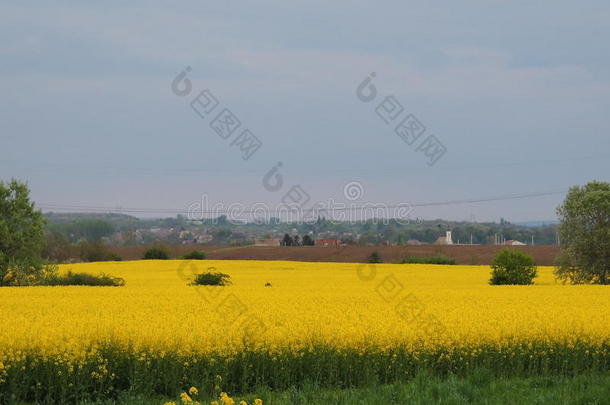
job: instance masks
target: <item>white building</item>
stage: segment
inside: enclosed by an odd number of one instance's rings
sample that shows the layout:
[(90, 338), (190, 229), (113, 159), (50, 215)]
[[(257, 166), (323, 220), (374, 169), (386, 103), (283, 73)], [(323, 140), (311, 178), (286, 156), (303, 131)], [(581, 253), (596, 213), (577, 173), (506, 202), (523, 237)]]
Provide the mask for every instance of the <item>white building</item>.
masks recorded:
[(515, 240), (507, 240), (502, 244), (512, 246), (525, 246), (526, 244), (522, 242)]
[(434, 243), (439, 244), (453, 245), (452, 236), (452, 231), (448, 230), (445, 237), (441, 237), (437, 238), (436, 242)]

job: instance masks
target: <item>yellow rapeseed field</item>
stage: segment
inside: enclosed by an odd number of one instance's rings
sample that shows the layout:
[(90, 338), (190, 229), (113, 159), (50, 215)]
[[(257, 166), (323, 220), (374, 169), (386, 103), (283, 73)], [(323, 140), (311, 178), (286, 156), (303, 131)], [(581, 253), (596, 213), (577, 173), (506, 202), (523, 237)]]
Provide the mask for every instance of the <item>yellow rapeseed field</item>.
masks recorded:
[[(259, 261), (139, 261), (62, 265), (61, 269), (96, 274), (102, 272), (125, 278), (127, 286), (120, 288), (85, 287), (37, 287), (0, 289), (0, 342), (4, 348), (43, 348), (48, 351), (82, 348), (85, 344), (110, 340), (163, 350), (232, 350), (240, 348), (245, 326), (254, 342), (272, 347), (302, 345), (315, 341), (339, 347), (352, 347), (367, 342), (384, 346), (413, 341), (432, 326), (418, 324), (418, 318), (433, 316), (444, 333), (443, 340), (459, 343), (501, 342), (506, 340), (539, 338), (552, 340), (578, 338), (600, 341), (610, 338), (610, 289), (600, 286), (567, 286), (554, 282), (551, 268), (541, 268), (535, 286), (488, 286), (489, 268), (485, 266), (378, 265), (374, 266), (339, 263), (265, 262)], [(204, 272), (209, 268), (231, 275), (233, 285), (226, 287), (191, 287), (186, 280), (193, 271)]]
[[(238, 390), (262, 382), (271, 386), (280, 378), (278, 369), (285, 368), (278, 386), (291, 384), (294, 379), (312, 376), (307, 364), (316, 363), (315, 370), (334, 367), (333, 377), (345, 384), (360, 380), (352, 375), (366, 358), (370, 369), (384, 370), (398, 360), (390, 380), (398, 376), (410, 364), (441, 365), (454, 372), (478, 361), (496, 364), (503, 361), (520, 371), (547, 369), (559, 371), (572, 367), (577, 358), (581, 368), (607, 369), (610, 337), (610, 289), (603, 286), (570, 286), (555, 282), (551, 268), (541, 267), (534, 286), (489, 286), (490, 269), (486, 266), (448, 266), (405, 264), (363, 264), (204, 260), (200, 261), (138, 261), (61, 265), (61, 271), (104, 273), (125, 278), (125, 287), (29, 287), (0, 289), (0, 382), (6, 384), (17, 367), (59, 368), (82, 383), (86, 377), (114, 389), (127, 372), (112, 356), (143, 364), (149, 370), (157, 370), (160, 364), (172, 364), (178, 385), (202, 383), (186, 380), (193, 361), (206, 364), (206, 370), (192, 371), (191, 376), (225, 375)], [(230, 274), (234, 285), (224, 287), (188, 286), (192, 274), (210, 270)], [(169, 392), (151, 382), (149, 389)], [(234, 371), (243, 366), (259, 371)]]

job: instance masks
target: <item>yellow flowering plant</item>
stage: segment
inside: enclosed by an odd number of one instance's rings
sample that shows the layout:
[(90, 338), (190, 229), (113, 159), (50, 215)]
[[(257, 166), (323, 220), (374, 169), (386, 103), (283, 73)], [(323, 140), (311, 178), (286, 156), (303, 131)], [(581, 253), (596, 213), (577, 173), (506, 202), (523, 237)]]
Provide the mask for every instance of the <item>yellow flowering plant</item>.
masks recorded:
[[(322, 263), (243, 261), (206, 261), (205, 265), (231, 275), (232, 286), (190, 286), (191, 274), (206, 268), (189, 270), (186, 262), (169, 260), (70, 264), (71, 271), (112, 274), (127, 280), (122, 288), (58, 287), (0, 288), (0, 402), (50, 394), (56, 403), (103, 398), (128, 383), (136, 393), (147, 394), (150, 389), (185, 390), (184, 381), (198, 381), (179, 401), (199, 399), (198, 395), (217, 396), (221, 387), (228, 392), (240, 392), (266, 385), (284, 389), (308, 381), (333, 386), (354, 386), (374, 381), (387, 382), (405, 380), (424, 367), (439, 373), (464, 373), (481, 365), (490, 365), (502, 373), (573, 373), (587, 371), (608, 371), (610, 360), (610, 291), (606, 286), (556, 284), (551, 267), (539, 267), (534, 286), (489, 286), (489, 266)], [(46, 384), (39, 388), (18, 384), (32, 374), (48, 375)], [(55, 390), (68, 380), (76, 387), (72, 390)], [(218, 399), (225, 405), (234, 400), (228, 396)]]

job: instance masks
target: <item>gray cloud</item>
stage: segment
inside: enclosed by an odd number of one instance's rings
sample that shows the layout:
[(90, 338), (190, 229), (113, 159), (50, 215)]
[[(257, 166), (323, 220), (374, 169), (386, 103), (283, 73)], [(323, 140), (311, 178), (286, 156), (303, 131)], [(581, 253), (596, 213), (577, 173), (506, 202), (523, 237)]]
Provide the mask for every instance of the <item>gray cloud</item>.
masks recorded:
[[(605, 52), (610, 6), (600, 0), (578, 5), (570, 2), (474, 1), (467, 4), (451, 2), (290, 2), (266, 1), (253, 3), (153, 2), (83, 4), (70, 2), (40, 3), (26, 2), (0, 5), (0, 89), (0, 173), (30, 180), (36, 199), (43, 202), (145, 206), (187, 206), (203, 188), (221, 200), (277, 202), (255, 180), (280, 159), (287, 176), (308, 186), (314, 198), (325, 199), (347, 181), (358, 180), (370, 185), (377, 201), (431, 201), (553, 189), (604, 177), (610, 167), (604, 152), (610, 148), (607, 115), (610, 98), (609, 54)], [(192, 79), (197, 88), (210, 88), (265, 144), (253, 160), (244, 162), (194, 114), (185, 100), (177, 99), (168, 88), (172, 78), (187, 65), (192, 66)], [(432, 169), (375, 115), (373, 106), (357, 101), (354, 88), (373, 70), (381, 97), (392, 94), (449, 148), (448, 154)], [(546, 198), (431, 211), (426, 215), (464, 219), (476, 210), (479, 219), (550, 219), (558, 199)], [(169, 192), (156, 192), (160, 180)]]

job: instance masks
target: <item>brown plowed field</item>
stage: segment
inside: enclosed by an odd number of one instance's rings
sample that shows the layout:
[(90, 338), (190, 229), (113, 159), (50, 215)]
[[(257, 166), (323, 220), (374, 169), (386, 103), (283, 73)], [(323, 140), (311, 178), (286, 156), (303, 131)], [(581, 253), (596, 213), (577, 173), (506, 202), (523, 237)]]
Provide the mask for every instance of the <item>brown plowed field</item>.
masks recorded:
[[(449, 246), (435, 245), (403, 246), (356, 246), (330, 247), (257, 247), (253, 246), (237, 247), (197, 245), (179, 245), (166, 247), (172, 257), (176, 258), (191, 250), (201, 250), (205, 251), (209, 259), (232, 260), (279, 260), (325, 262), (366, 262), (369, 255), (374, 251), (379, 252), (383, 261), (387, 263), (397, 262), (408, 256), (432, 256), (438, 254), (443, 254), (455, 259), (459, 264), (490, 264), (496, 254), (502, 247), (494, 245), (453, 245)], [(552, 265), (555, 258), (559, 252), (559, 246), (521, 246), (513, 248), (521, 250), (533, 256), (539, 265)], [(140, 259), (149, 246), (119, 246), (110, 249), (125, 260)]]

